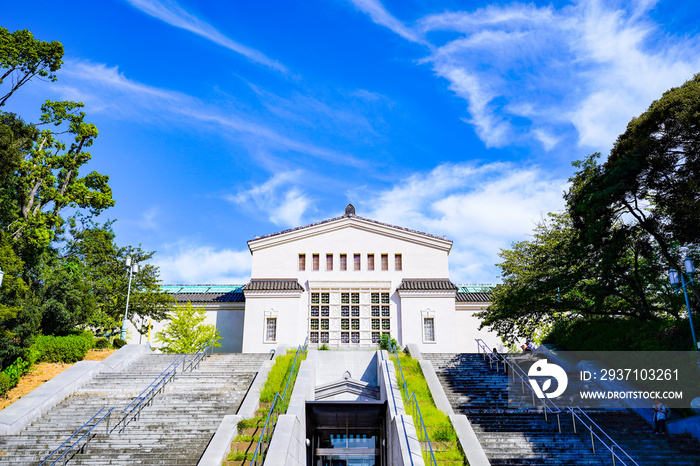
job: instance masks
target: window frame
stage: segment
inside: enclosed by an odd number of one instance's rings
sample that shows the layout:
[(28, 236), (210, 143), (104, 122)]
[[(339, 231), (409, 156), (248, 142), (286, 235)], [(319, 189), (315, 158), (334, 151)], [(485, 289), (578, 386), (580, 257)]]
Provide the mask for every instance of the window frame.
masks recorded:
[(385, 253), (381, 254), (381, 271), (388, 271), (389, 269), (388, 253)]
[[(265, 316), (264, 339), (264, 343), (277, 343), (277, 316)], [(269, 338), (270, 326), (271, 321), (274, 325), (273, 333), (273, 339)]]
[(313, 253), (312, 256), (312, 271), (319, 271), (320, 269), (320, 254), (318, 253)]
[(402, 264), (402, 254), (400, 253), (395, 253), (394, 256), (395, 261), (394, 262), (394, 270), (397, 271), (403, 271)]
[(299, 253), (298, 266), (298, 270), (301, 271), (305, 271), (306, 269), (306, 254), (304, 253)]

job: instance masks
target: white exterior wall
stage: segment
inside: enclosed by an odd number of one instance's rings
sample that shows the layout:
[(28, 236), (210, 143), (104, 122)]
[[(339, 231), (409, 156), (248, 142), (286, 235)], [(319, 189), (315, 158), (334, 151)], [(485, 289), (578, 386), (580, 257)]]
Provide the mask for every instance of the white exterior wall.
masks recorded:
[[(302, 301), (300, 292), (273, 292), (257, 291), (253, 292), (245, 292), (246, 298), (246, 305), (242, 351), (248, 353), (264, 353), (274, 349), (280, 344), (297, 345), (303, 342), (306, 335), (305, 327), (306, 317), (306, 308), (302, 313), (300, 306)], [(269, 316), (277, 319), (277, 337), (275, 341), (265, 341), (266, 321)]]
[[(421, 352), (427, 353), (460, 352), (464, 347), (463, 328), (461, 324), (457, 322), (457, 316), (455, 310), (455, 292), (407, 292), (401, 291), (401, 302), (402, 338), (400, 342), (403, 346), (412, 343), (417, 345)], [(423, 317), (430, 317), (434, 318), (435, 342), (425, 342), (423, 332)]]
[(474, 339), (482, 339), (491, 349), (495, 348), (500, 352), (507, 352), (507, 348), (505, 348), (502, 341), (495, 332), (491, 332), (486, 330), (478, 330), (482, 321), (473, 315), (488, 306), (488, 304), (475, 304), (459, 303), (456, 307), (456, 319), (455, 324), (460, 330), (462, 334), (460, 338), (465, 341), (460, 342), (459, 349), (460, 352), (468, 352), (472, 353), (477, 352), (477, 345)]

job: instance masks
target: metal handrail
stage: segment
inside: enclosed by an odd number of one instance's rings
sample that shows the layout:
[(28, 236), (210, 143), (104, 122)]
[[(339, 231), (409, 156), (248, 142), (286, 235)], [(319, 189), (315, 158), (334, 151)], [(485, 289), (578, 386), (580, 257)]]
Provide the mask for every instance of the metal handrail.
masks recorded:
[[(591, 434), (591, 446), (594, 453), (595, 453), (595, 445), (593, 439), (593, 435), (611, 452), (613, 464), (614, 466), (616, 457), (624, 466), (628, 464), (614, 452), (615, 447), (627, 457), (634, 465), (639, 466), (637, 462), (621, 447), (599, 426), (592, 420), (584, 410), (577, 406), (571, 407), (566, 407), (572, 415), (572, 421), (574, 432), (576, 434), (576, 424), (575, 419), (579, 419), (584, 426), (588, 429)], [(602, 438), (593, 431), (593, 425), (611, 442), (613, 446), (609, 446)], [(590, 424), (586, 423), (576, 412), (577, 411), (587, 419)]]
[[(105, 419), (107, 419), (106, 433), (109, 431), (109, 422), (112, 411), (116, 408), (112, 407), (107, 410), (107, 411), (98, 421), (91, 425), (89, 424), (107, 408), (103, 407), (95, 414), (89, 420), (67, 439), (56, 449), (47, 456), (39, 465), (40, 466), (45, 464), (58, 452), (86, 427), (89, 426), (89, 429), (49, 465), (51, 466), (56, 465), (63, 457), (63, 465), (67, 464), (68, 460), (75, 456), (79, 452), (83, 453), (86, 449), (90, 441), (96, 434), (90, 435), (93, 430)], [(85, 444), (80, 447), (78, 451), (69, 458), (67, 454), (76, 448), (76, 446), (84, 439), (86, 439)]]
[[(424, 450), (424, 460), (431, 461), (432, 466), (437, 466), (437, 464), (427, 430), (414, 392), (409, 395), (406, 382), (398, 355), (398, 351), (395, 345), (389, 339), (389, 351), (395, 356), (399, 370), (398, 374), (400, 374), (401, 382), (403, 386), (403, 396), (409, 406), (412, 410), (412, 416), (415, 422), (416, 418), (415, 414), (417, 411), (418, 415), (417, 420), (419, 420), (424, 435), (424, 439), (422, 442), (419, 438), (419, 443), (421, 446), (421, 450)], [(410, 446), (407, 437), (407, 445), (410, 453)], [(417, 435), (420, 435), (420, 430), (417, 428)], [(423, 444), (427, 444), (427, 448), (423, 448)], [(428, 450), (431, 457), (427, 457)]]
[[(639, 466), (637, 462), (621, 447), (599, 426), (593, 421), (583, 409), (577, 406), (571, 407), (567, 406), (568, 411), (572, 413), (572, 421), (574, 433), (577, 433), (575, 419), (578, 418), (581, 422), (589, 431), (591, 435), (591, 449), (595, 455), (595, 450), (594, 437), (598, 439), (612, 454), (613, 466), (616, 458), (625, 466), (628, 464), (614, 452), (615, 447), (625, 455), (634, 465)], [(513, 364), (504, 357), (502, 357), (503, 362), (511, 367), (513, 374), (517, 374), (521, 381), (521, 386), (527, 386), (534, 394), (534, 391), (529, 383), (530, 379), (528, 375), (518, 366)], [(486, 343), (480, 339), (476, 339), (478, 347), (488, 354), (490, 358), (495, 357)], [(562, 432), (559, 414), (561, 411), (545, 394), (545, 398), (540, 400), (549, 400), (557, 409), (557, 419), (560, 433)], [(600, 436), (593, 431), (593, 424), (614, 446), (609, 446)], [(590, 424), (588, 424), (575, 412), (576, 410), (586, 417)], [(545, 420), (547, 410), (545, 408)]]
[[(387, 373), (387, 377), (389, 382), (389, 392), (391, 393), (393, 405), (394, 405), (395, 413), (398, 417), (398, 411), (396, 401), (394, 394), (393, 387), (389, 371), (388, 361), (384, 360)], [(410, 447), (410, 443), (407, 432), (405, 424), (402, 417), (401, 419), (407, 447), (408, 448), (409, 458), (411, 462), (411, 466), (413, 466), (413, 457), (411, 453)]]
[[(503, 362), (505, 371), (506, 366), (510, 367), (514, 382), (516, 374), (521, 382), (521, 388), (527, 387), (530, 391), (532, 395), (533, 405), (537, 406), (535, 400), (536, 394), (529, 381), (529, 376), (516, 364), (514, 364), (504, 356), (497, 358), (485, 342), (481, 339), (475, 339), (480, 354), (483, 349), (484, 353), (489, 359), (491, 361), (500, 359)], [(539, 398), (543, 406), (545, 419), (547, 419), (547, 413), (556, 414), (559, 425), (559, 432), (561, 432), (561, 428), (559, 415), (562, 411), (555, 403), (545, 396), (545, 398)]]
[[(182, 372), (191, 371), (198, 368), (200, 363), (206, 356), (207, 350), (211, 349), (213, 353), (213, 346), (215, 342), (215, 339), (210, 339), (202, 345), (200, 347), (189, 359), (185, 359), (182, 363), (183, 365)], [(184, 367), (186, 363), (190, 363), (188, 367)]]
[(150, 403), (155, 396), (163, 391), (166, 384), (173, 380), (176, 374), (178, 367), (187, 355), (182, 355), (177, 358), (160, 374), (136, 397), (132, 401), (127, 407), (122, 410), (122, 417), (114, 426), (110, 431), (110, 433), (118, 429), (120, 433), (124, 431), (129, 423), (140, 418), (141, 410)]
[(287, 390), (293, 386), (301, 364), (301, 357), (307, 353), (308, 349), (308, 336), (302, 345), (298, 346), (290, 372), (286, 382), (284, 391), (282, 395), (278, 392), (274, 396), (273, 401), (271, 405), (262, 431), (253, 454), (250, 464), (257, 466), (263, 464), (279, 415), (285, 413), (288, 407), (292, 392)]

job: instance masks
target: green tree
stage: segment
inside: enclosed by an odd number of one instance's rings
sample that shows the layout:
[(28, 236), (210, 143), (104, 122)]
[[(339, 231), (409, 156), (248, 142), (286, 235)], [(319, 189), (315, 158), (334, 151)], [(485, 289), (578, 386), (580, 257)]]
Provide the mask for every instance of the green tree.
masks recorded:
[(63, 62), (62, 59), (64, 52), (62, 44), (56, 41), (47, 42), (34, 39), (32, 33), (26, 30), (19, 30), (11, 33), (6, 29), (0, 27), (0, 70), (4, 70), (0, 79), (0, 85), (5, 93), (0, 99), (0, 107), (4, 105), (11, 95), (35, 76), (45, 77), (52, 81), (56, 80), (55, 72), (59, 70)]
[[(669, 90), (644, 113), (630, 122), (625, 132), (617, 140), (606, 162), (599, 166), (592, 157), (581, 167), (585, 173), (579, 185), (568, 194), (567, 201), (576, 228), (582, 232), (591, 245), (596, 246), (607, 242), (621, 224), (631, 236), (640, 231), (648, 235), (648, 242), (664, 261), (666, 267), (681, 270), (681, 256), (678, 252), (681, 247), (697, 247), (700, 243), (700, 160), (700, 73), (680, 87)], [(695, 302), (700, 301), (700, 290), (692, 283), (689, 287), (696, 296)]]
[(195, 352), (208, 341), (213, 339), (215, 348), (221, 346), (218, 342), (221, 338), (219, 332), (214, 325), (203, 323), (206, 318), (206, 312), (203, 308), (195, 309), (189, 301), (184, 305), (176, 305), (170, 313), (170, 321), (164, 330), (156, 333), (156, 339), (164, 343), (162, 351), (168, 353), (191, 353)]

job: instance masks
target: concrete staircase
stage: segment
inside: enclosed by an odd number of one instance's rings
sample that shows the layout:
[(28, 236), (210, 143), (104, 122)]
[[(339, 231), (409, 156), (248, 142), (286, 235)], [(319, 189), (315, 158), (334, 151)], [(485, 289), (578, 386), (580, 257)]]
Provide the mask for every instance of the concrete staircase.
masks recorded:
[[(526, 402), (530, 397), (529, 393), (521, 394), (515, 408), (508, 403), (508, 377), (502, 372), (495, 372), (478, 354), (424, 354), (425, 358), (432, 362), (455, 412), (466, 414), (492, 465), (589, 465), (612, 464), (611, 453), (596, 442), (596, 454), (591, 451), (590, 433), (579, 425), (578, 434), (574, 433), (570, 414), (561, 413), (560, 418), (562, 433), (558, 433), (557, 416), (550, 416), (546, 422), (542, 408), (523, 407), (531, 404)], [(700, 444), (690, 436), (655, 436), (647, 424), (635, 414), (628, 411), (602, 411), (588, 414), (600, 426), (641, 466), (651, 465), (700, 466)]]
[[(78, 454), (70, 463), (77, 465), (126, 465), (141, 464), (196, 465), (224, 415), (235, 414), (262, 362), (269, 358), (269, 354), (214, 354), (201, 362), (199, 369), (184, 373), (179, 372), (174, 380), (165, 387), (165, 393), (156, 396), (152, 404), (142, 410), (139, 420), (132, 422), (123, 433), (106, 434), (102, 423), (97, 429), (98, 434), (91, 442), (86, 452)], [(36, 465), (41, 461), (103, 406), (116, 406), (112, 419), (112, 426), (119, 419), (121, 411), (178, 356), (173, 355), (147, 354), (141, 357), (122, 373), (102, 373), (19, 433), (0, 438), (0, 464), (25, 465)]]

